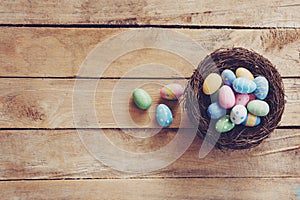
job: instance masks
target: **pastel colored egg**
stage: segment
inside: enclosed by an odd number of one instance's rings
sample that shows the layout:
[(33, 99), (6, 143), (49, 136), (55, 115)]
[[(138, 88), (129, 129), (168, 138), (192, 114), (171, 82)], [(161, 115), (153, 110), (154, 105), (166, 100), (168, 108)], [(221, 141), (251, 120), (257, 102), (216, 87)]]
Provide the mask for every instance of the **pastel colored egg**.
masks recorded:
[(246, 94), (254, 92), (257, 86), (256, 86), (255, 82), (250, 80), (246, 78), (238, 78), (234, 80), (233, 85), (233, 89), (237, 92), (242, 94)]
[(215, 127), (217, 132), (222, 133), (227, 132), (231, 130), (235, 127), (235, 124), (230, 121), (230, 119), (229, 115), (225, 115), (216, 122), (216, 126)]
[(235, 103), (236, 101), (236, 105), (241, 105), (246, 106), (247, 104), (250, 100), (250, 98), (248, 94), (236, 94), (235, 99), (236, 97)]
[(261, 76), (259, 76), (255, 78), (254, 81), (256, 83), (257, 87), (255, 91), (254, 90), (254, 94), (258, 99), (263, 100), (267, 97), (269, 89), (269, 86), (268, 81), (265, 77)]
[(247, 110), (245, 106), (241, 105), (237, 105), (233, 107), (230, 113), (230, 118), (231, 122), (232, 122), (237, 125), (242, 123), (242, 122), (246, 120), (247, 114)]
[(212, 119), (217, 119), (225, 115), (226, 115), (226, 109), (222, 108), (219, 104), (220, 103), (216, 102), (214, 103), (213, 103), (209, 105), (207, 110), (208, 116)]
[(219, 104), (224, 108), (229, 109), (227, 108), (232, 108), (235, 104), (235, 97), (234, 93), (230, 87), (226, 85), (224, 85), (220, 88), (219, 93)]
[(209, 95), (214, 93), (221, 87), (222, 83), (222, 79), (220, 75), (216, 73), (212, 73), (208, 75), (205, 79), (203, 85), (203, 90), (204, 94), (205, 94)]
[(254, 101), (250, 101), (247, 105), (247, 108), (249, 112), (257, 116), (266, 116), (269, 112), (269, 106), (265, 101), (259, 100), (252, 100)]
[(134, 101), (137, 106), (138, 107), (143, 110), (145, 110), (149, 108), (152, 104), (152, 100), (150, 96), (145, 90), (138, 88), (133, 91), (133, 97)]
[(245, 121), (242, 123), (243, 125), (251, 127), (259, 125), (261, 121), (260, 117), (254, 115), (250, 113), (248, 113), (248, 114)]
[(254, 76), (253, 75), (248, 69), (242, 67), (238, 67), (240, 68), (236, 69), (236, 77), (238, 78), (242, 78), (240, 77), (245, 78), (252, 80), (254, 80)]
[(178, 100), (182, 95), (184, 91), (183, 87), (179, 84), (169, 84), (165, 86), (161, 89), (160, 94), (163, 99), (172, 100)]
[(236, 78), (236, 75), (233, 73), (234, 72), (228, 69), (225, 69), (221, 74), (222, 80), (223, 78), (223, 83), (227, 85), (231, 86), (233, 82)]
[(168, 106), (167, 106), (164, 104), (159, 104), (156, 110), (156, 119), (158, 124), (163, 127), (167, 127), (171, 125), (173, 121), (172, 113)]

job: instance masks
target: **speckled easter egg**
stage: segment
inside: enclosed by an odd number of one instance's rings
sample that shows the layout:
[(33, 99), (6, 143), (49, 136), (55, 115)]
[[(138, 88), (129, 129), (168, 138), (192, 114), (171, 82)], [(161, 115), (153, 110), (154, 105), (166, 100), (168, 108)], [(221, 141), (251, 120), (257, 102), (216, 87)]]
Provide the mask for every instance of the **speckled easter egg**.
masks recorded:
[(220, 75), (216, 73), (212, 73), (208, 75), (205, 79), (203, 85), (203, 90), (204, 94), (210, 95), (214, 93), (219, 89), (222, 84), (222, 79)]
[(163, 99), (172, 100), (178, 100), (182, 95), (184, 90), (182, 86), (179, 84), (169, 84), (165, 86), (161, 89), (160, 94)]
[(231, 130), (235, 127), (235, 124), (230, 121), (230, 119), (229, 115), (225, 115), (216, 122), (216, 126), (215, 127), (217, 132), (222, 133), (227, 132)]
[(227, 85), (231, 86), (233, 82), (236, 78), (236, 76), (233, 71), (229, 70), (230, 69), (225, 69), (221, 74), (222, 80), (223, 78), (223, 83)]
[(259, 100), (252, 100), (254, 101), (250, 101), (247, 105), (247, 108), (249, 112), (257, 116), (266, 116), (269, 112), (269, 106), (265, 101)]
[(138, 88), (133, 91), (133, 97), (134, 101), (137, 106), (138, 107), (143, 110), (145, 110), (149, 108), (152, 104), (152, 100), (150, 96), (145, 90)]
[(232, 108), (235, 104), (235, 97), (234, 93), (230, 87), (226, 85), (224, 85), (220, 88), (219, 93), (219, 103), (222, 107), (227, 109)]
[(242, 67), (238, 67), (240, 68), (236, 69), (236, 77), (238, 78), (242, 78), (240, 77), (245, 78), (252, 80), (254, 80), (254, 76), (253, 75), (248, 69)]
[(257, 86), (255, 85), (257, 84), (253, 83), (255, 82), (246, 78), (238, 78), (234, 80), (233, 84), (233, 88), (236, 92), (244, 94), (246, 94), (254, 92)]
[(236, 94), (235, 99), (236, 97), (236, 105), (241, 105), (246, 106), (247, 104), (250, 100), (250, 98), (248, 94)]
[(241, 105), (237, 105), (233, 107), (230, 113), (230, 118), (231, 122), (232, 122), (237, 125), (242, 123), (246, 119), (247, 115), (247, 110), (245, 106)]
[(159, 104), (156, 110), (156, 119), (158, 124), (163, 127), (167, 127), (171, 125), (173, 121), (172, 113), (168, 106), (167, 106), (164, 104)]
[(207, 110), (208, 116), (212, 119), (217, 119), (225, 115), (226, 115), (226, 109), (222, 108), (219, 104), (220, 103), (216, 102), (214, 103), (213, 103), (209, 105)]
[(248, 113), (248, 114), (245, 121), (242, 123), (243, 125), (251, 127), (259, 125), (261, 121), (260, 117), (254, 115), (250, 113)]
[(269, 86), (268, 81), (265, 77), (261, 76), (259, 76), (255, 78), (254, 81), (256, 83), (257, 87), (255, 91), (254, 90), (254, 94), (258, 99), (263, 100), (267, 97), (269, 89)]

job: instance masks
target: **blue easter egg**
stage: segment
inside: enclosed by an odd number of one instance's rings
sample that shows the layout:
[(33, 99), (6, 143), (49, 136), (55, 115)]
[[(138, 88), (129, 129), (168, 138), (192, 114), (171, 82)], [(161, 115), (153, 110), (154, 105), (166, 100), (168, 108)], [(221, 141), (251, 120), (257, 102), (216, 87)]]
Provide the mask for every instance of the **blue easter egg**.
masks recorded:
[(257, 87), (254, 81), (251, 80), (246, 78), (238, 78), (234, 80), (233, 85), (233, 89), (237, 92), (242, 94), (246, 94), (251, 93), (255, 91)]
[(156, 110), (156, 119), (158, 124), (163, 127), (167, 127), (171, 125), (173, 121), (172, 113), (168, 106), (167, 106), (164, 104), (159, 104)]
[(263, 100), (267, 97), (269, 89), (269, 86), (268, 81), (265, 77), (261, 76), (259, 76), (255, 78), (254, 81), (257, 87), (255, 91), (254, 90), (254, 94), (258, 99)]
[(225, 69), (221, 74), (221, 76), (223, 80), (224, 84), (231, 86), (233, 82), (236, 78), (236, 76), (233, 71), (229, 70), (230, 69)]
[(216, 102), (211, 104), (208, 106), (207, 112), (208, 116), (212, 119), (216, 119), (220, 118), (225, 115), (226, 115), (226, 109), (222, 108), (219, 104), (220, 103)]

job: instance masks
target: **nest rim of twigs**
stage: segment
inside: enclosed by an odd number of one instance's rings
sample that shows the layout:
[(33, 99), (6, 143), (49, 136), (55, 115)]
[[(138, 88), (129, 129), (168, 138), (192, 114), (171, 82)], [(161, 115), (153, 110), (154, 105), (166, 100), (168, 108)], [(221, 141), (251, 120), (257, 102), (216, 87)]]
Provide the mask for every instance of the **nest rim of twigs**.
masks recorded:
[[(197, 135), (201, 138), (206, 140), (215, 145), (216, 148), (221, 149), (248, 149), (257, 146), (275, 130), (279, 124), (284, 110), (285, 101), (284, 96), (284, 88), (281, 76), (272, 63), (266, 58), (252, 50), (248, 50), (241, 47), (234, 47), (232, 48), (220, 48), (205, 57), (200, 63), (189, 80), (183, 96), (184, 109), (187, 111), (188, 116), (192, 122), (198, 126)], [(249, 127), (241, 125), (234, 126), (236, 127), (228, 132), (222, 133), (218, 133), (213, 129), (215, 121), (210, 119), (207, 113), (207, 109), (211, 102), (211, 96), (204, 94), (202, 89), (204, 80), (210, 73), (216, 73), (221, 74), (223, 70), (228, 69), (232, 70), (234, 72), (239, 67), (243, 67), (249, 70), (255, 77), (259, 76), (263, 76), (269, 81), (269, 92), (265, 100), (269, 104), (270, 110), (268, 115), (264, 117), (261, 117), (261, 123), (254, 127)]]

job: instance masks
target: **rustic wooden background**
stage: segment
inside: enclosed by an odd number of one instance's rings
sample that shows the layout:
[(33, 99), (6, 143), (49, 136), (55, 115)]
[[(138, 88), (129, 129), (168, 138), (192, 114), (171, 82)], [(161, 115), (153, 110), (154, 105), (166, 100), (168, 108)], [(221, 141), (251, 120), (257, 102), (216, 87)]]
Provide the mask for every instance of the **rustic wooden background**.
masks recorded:
[[(1, 199), (191, 199), (299, 199), (300, 193), (300, 23), (300, 2), (296, 0), (277, 1), (273, 0), (258, 1), (234, 0), (206, 1), (144, 0), (78, 0), (74, 1), (58, 0), (39, 1), (35, 0), (1, 0), (0, 5), (0, 187)], [(287, 102), (282, 122), (277, 130), (258, 147), (248, 150), (224, 152), (214, 150), (204, 159), (197, 158), (201, 142), (198, 137), (183, 156), (170, 166), (146, 175), (135, 177), (114, 170), (104, 165), (91, 156), (80, 141), (73, 122), (72, 107), (72, 93), (77, 73), (81, 64), (92, 49), (99, 43), (119, 33), (129, 30), (144, 29), (152, 27), (174, 30), (181, 32), (203, 45), (208, 53), (220, 47), (241, 46), (261, 53), (276, 65), (283, 78)], [(99, 81), (103, 87), (96, 92), (96, 111), (107, 136), (118, 145), (125, 149), (135, 152), (151, 151), (163, 146), (173, 138), (182, 116), (187, 133), (190, 125), (185, 114), (177, 110), (174, 124), (153, 137), (142, 139), (124, 135), (115, 122), (110, 105), (114, 86), (126, 72), (138, 65), (158, 61), (163, 64), (172, 66), (186, 77), (191, 75), (195, 66), (190, 66), (181, 58), (169, 53), (151, 49), (142, 49), (123, 56), (117, 59), (104, 74), (104, 78)], [(158, 84), (177, 82), (185, 85), (184, 80), (178, 79), (178, 74), (164, 74), (155, 72), (132, 74), (133, 78), (126, 80), (126, 85), (146, 83), (155, 104), (159, 103)], [(147, 134), (156, 128), (151, 122), (148, 129), (138, 129), (125, 122), (124, 128), (134, 134), (140, 132)], [(139, 117), (138, 111), (131, 107), (129, 111), (138, 124), (146, 126), (149, 121), (149, 116)], [(122, 106), (127, 99), (119, 99), (117, 106), (121, 106), (121, 113), (128, 110), (127, 106)], [(124, 95), (132, 92), (124, 89)], [(205, 55), (198, 55), (200, 61)], [(150, 117), (154, 117), (151, 110)]]

